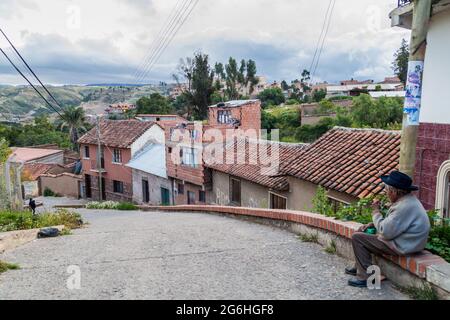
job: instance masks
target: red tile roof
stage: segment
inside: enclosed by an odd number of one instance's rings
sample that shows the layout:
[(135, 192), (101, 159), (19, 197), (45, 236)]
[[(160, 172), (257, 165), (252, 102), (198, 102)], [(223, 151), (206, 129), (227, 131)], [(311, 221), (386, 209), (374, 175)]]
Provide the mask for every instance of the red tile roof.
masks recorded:
[[(100, 121), (100, 138), (102, 145), (118, 148), (129, 148), (133, 142), (134, 142), (156, 123), (152, 122), (143, 122), (136, 120), (123, 120), (119, 121), (105, 120)], [(78, 140), (78, 144), (97, 144), (97, 130), (95, 127)]]
[(382, 191), (382, 183), (379, 177), (385, 175), (398, 168), (400, 153), (400, 132), (372, 129), (352, 129), (335, 127), (323, 136), (292, 161), (287, 162), (282, 165), (281, 172), (313, 183), (331, 189), (361, 198), (378, 194)]
[(20, 147), (18, 148), (12, 148), (12, 153), (10, 157), (19, 162), (25, 162), (34, 161), (53, 155), (64, 152), (63, 150), (49, 149), (43, 149), (28, 147)]
[[(282, 176), (278, 177), (273, 176), (279, 173), (279, 165), (292, 159), (299, 156), (308, 145), (302, 144), (271, 143), (265, 144), (259, 143), (255, 141), (251, 142), (242, 139), (236, 143), (228, 145), (225, 149), (222, 164), (209, 164), (206, 162), (205, 166), (215, 170), (221, 172), (250, 181), (278, 191), (287, 191), (289, 187), (287, 178)], [(279, 155), (276, 159), (280, 162), (277, 164), (271, 164), (272, 152), (278, 152), (274, 146), (278, 146)], [(234, 154), (234, 164), (226, 164), (227, 154)], [(245, 161), (242, 163), (238, 160), (241, 150), (245, 150)]]
[(56, 164), (34, 163), (28, 163), (24, 165), (23, 172), (24, 176), (32, 181), (34, 181), (38, 179), (41, 175), (51, 172), (51, 171), (56, 168), (60, 168), (62, 172), (64, 168), (64, 167), (60, 165)]

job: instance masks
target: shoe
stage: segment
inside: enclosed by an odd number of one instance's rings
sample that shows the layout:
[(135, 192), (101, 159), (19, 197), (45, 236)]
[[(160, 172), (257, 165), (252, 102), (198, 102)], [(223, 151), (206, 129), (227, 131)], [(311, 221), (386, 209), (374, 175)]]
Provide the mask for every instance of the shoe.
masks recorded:
[(361, 288), (367, 288), (367, 280), (361, 280), (356, 279), (352, 280), (349, 280), (348, 283), (349, 286)]
[(356, 276), (357, 274), (357, 269), (355, 268), (351, 268), (347, 267), (349, 268), (345, 268), (345, 274), (351, 275), (352, 276)]

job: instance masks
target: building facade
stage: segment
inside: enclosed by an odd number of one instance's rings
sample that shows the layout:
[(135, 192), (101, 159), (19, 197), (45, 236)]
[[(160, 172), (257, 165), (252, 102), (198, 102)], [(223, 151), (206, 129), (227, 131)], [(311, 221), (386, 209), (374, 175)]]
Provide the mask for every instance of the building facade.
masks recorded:
[[(437, 209), (442, 216), (449, 218), (450, 214), (450, 109), (449, 105), (450, 97), (448, 72), (450, 68), (450, 62), (448, 58), (450, 54), (450, 41), (448, 41), (448, 33), (450, 29), (450, 0), (434, 1), (427, 39), (427, 46), (424, 66), (422, 99), (416, 157), (415, 183), (420, 187), (418, 197), (427, 209)], [(410, 29), (412, 17), (413, 3), (395, 10), (391, 13), (392, 25)]]

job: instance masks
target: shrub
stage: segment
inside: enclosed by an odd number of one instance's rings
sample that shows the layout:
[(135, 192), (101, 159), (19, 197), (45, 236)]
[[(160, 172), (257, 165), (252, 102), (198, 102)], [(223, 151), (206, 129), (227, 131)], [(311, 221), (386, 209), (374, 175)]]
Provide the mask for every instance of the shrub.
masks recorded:
[(108, 201), (104, 201), (106, 202), (91, 202), (86, 205), (87, 210), (88, 209), (109, 210), (118, 210), (127, 211), (136, 210), (139, 208), (138, 207), (131, 203), (125, 202), (119, 203), (121, 202)]
[(45, 188), (43, 195), (46, 197), (54, 197), (56, 195), (51, 189), (47, 188)]
[(49, 227), (53, 226), (62, 225), (69, 229), (73, 229), (80, 228), (83, 224), (83, 220), (79, 214), (64, 209), (60, 209), (55, 213), (47, 213), (40, 215), (32, 215), (32, 213), (27, 211), (22, 212), (0, 211), (0, 232), (5, 232), (10, 231)]

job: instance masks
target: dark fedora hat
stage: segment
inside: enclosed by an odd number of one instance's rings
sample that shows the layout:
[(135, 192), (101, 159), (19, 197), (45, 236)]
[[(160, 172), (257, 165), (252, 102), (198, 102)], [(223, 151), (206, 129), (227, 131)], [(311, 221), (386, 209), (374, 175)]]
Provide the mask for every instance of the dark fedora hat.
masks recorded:
[(394, 171), (388, 176), (382, 176), (381, 179), (384, 183), (397, 189), (399, 189), (409, 191), (416, 191), (420, 189), (416, 186), (412, 185), (413, 182), (411, 178), (407, 175), (399, 171)]

